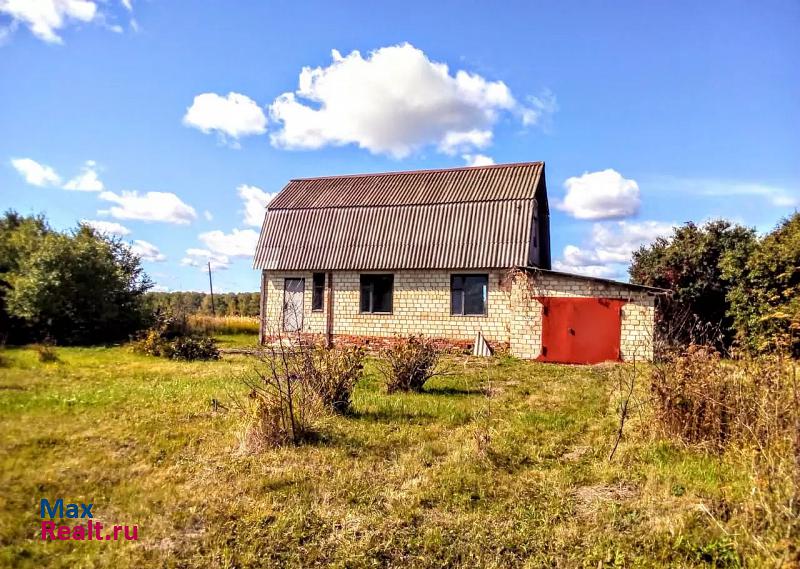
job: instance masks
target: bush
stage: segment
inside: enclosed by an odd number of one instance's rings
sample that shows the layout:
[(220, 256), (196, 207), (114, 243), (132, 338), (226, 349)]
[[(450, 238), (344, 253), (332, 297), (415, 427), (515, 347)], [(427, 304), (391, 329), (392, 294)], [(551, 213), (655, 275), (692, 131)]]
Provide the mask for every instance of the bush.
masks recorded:
[(220, 359), (220, 353), (215, 339), (207, 337), (201, 337), (183, 336), (174, 339), (166, 345), (165, 357), (176, 360), (194, 361), (197, 360), (216, 360)]
[(364, 349), (356, 347), (340, 348), (326, 348), (321, 344), (288, 343), (281, 340), (268, 347), (258, 358), (258, 362), (244, 381), (249, 390), (248, 402), (241, 406), (245, 416), (245, 423), (240, 440), (242, 450), (253, 451), (290, 444), (298, 444), (316, 436), (325, 420), (332, 413), (344, 413), (349, 409), (353, 390), (363, 371)]
[(362, 375), (365, 352), (362, 347), (334, 347), (329, 349), (319, 344), (305, 347), (301, 350), (303, 361), (303, 378), (320, 399), (323, 406), (336, 413), (344, 413), (349, 410), (352, 395), (355, 385)]
[(437, 368), (442, 354), (433, 341), (420, 336), (411, 336), (380, 352), (382, 360), (379, 364), (379, 369), (384, 376), (388, 393), (399, 391), (408, 391), (421, 392), (425, 383), (432, 377), (438, 374)]
[(134, 351), (144, 354), (178, 360), (192, 361), (197, 360), (216, 360), (220, 358), (220, 353), (215, 340), (207, 337), (189, 334), (186, 319), (182, 317), (159, 315), (156, 324), (145, 333), (133, 346)]
[(59, 359), (55, 349), (53, 345), (49, 343), (45, 342), (45, 343), (35, 345), (35, 349), (37, 353), (39, 361), (42, 363), (53, 363), (59, 361)]

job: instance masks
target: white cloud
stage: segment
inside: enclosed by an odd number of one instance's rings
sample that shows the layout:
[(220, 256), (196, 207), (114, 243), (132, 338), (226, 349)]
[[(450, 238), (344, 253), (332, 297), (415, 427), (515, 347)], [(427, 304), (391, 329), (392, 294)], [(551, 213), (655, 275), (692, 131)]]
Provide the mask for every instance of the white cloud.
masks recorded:
[(205, 133), (216, 132), (222, 141), (236, 146), (240, 137), (265, 133), (267, 120), (263, 111), (256, 102), (244, 95), (237, 93), (231, 92), (226, 96), (221, 96), (214, 93), (205, 93), (195, 96), (192, 105), (188, 108), (183, 120), (183, 124), (200, 130)]
[(204, 217), (207, 221), (211, 221), (213, 220), (213, 216), (211, 212), (207, 210), (206, 209), (203, 213)]
[(243, 184), (237, 187), (237, 193), (244, 203), (244, 223), (251, 226), (260, 227), (263, 223), (266, 205), (274, 198), (277, 193), (268, 193), (255, 186), (251, 186)]
[(152, 292), (170, 292), (171, 288), (165, 285), (155, 284), (154, 284), (150, 290)]
[(549, 125), (542, 123), (547, 123), (552, 115), (560, 109), (555, 96), (550, 90), (546, 89), (537, 96), (529, 96), (525, 99), (529, 105), (521, 110), (521, 118), (523, 125), (528, 126), (540, 125), (545, 127)]
[(490, 157), (485, 155), (479, 154), (464, 154), (462, 156), (467, 166), (483, 166), (492, 165), (496, 162)]
[(134, 191), (124, 191), (119, 195), (113, 192), (107, 191), (99, 195), (99, 199), (118, 204), (111, 207), (109, 211), (110, 215), (117, 219), (128, 219), (165, 222), (179, 224), (187, 224), (196, 219), (197, 215), (194, 209), (185, 203), (173, 193), (163, 192), (147, 192), (141, 195)]
[(166, 256), (160, 252), (160, 251), (155, 245), (143, 240), (134, 240), (131, 246), (131, 251), (140, 257), (143, 261), (158, 262), (162, 262), (166, 260)]
[(259, 235), (256, 231), (249, 229), (233, 229), (232, 233), (226, 234), (219, 230), (203, 233), (198, 236), (200, 240), (212, 253), (229, 257), (251, 257), (254, 255)]
[(10, 161), (12, 165), (24, 178), (27, 183), (38, 187), (55, 186), (61, 184), (61, 179), (54, 169), (46, 165), (39, 163), (32, 159), (28, 158), (17, 158)]
[(280, 94), (270, 106), (270, 118), (282, 127), (270, 137), (274, 146), (290, 149), (314, 149), (329, 145), (355, 144), (372, 152), (401, 158), (426, 145), (434, 145), (446, 153), (464, 152), (489, 145), (493, 127), (503, 112), (518, 115), (523, 122), (533, 122), (533, 109), (520, 105), (504, 82), (487, 80), (479, 75), (460, 70), (452, 74), (446, 64), (431, 61), (422, 50), (406, 43), (377, 49), (364, 58), (357, 50), (344, 57), (336, 50), (332, 51), (332, 63), (326, 67), (304, 67), (301, 72), (297, 91)]
[(682, 193), (715, 197), (750, 196), (761, 198), (771, 206), (790, 208), (800, 206), (800, 187), (791, 188), (759, 182), (705, 178), (655, 177), (650, 183), (655, 189), (675, 193)]
[(581, 176), (568, 178), (564, 184), (566, 191), (565, 199), (557, 205), (558, 209), (564, 210), (578, 219), (607, 219), (625, 217), (635, 214), (638, 210), (640, 205), (640, 193), (638, 183), (634, 180), (625, 178), (612, 168), (596, 172), (586, 172)]
[(562, 259), (555, 262), (553, 266), (557, 270), (599, 277), (621, 276), (629, 263), (633, 252), (643, 245), (649, 244), (658, 237), (671, 235), (674, 224), (656, 221), (632, 222), (621, 221), (613, 223), (595, 223), (592, 228), (592, 235), (589, 243), (584, 248), (569, 244), (563, 249)]
[(4, 14), (10, 17), (13, 23), (21, 23), (28, 27), (35, 36), (48, 43), (64, 43), (57, 32), (72, 21), (83, 22), (90, 22), (98, 15), (96, 2), (85, 0), (0, 0), (0, 14)]
[(92, 220), (82, 219), (81, 223), (89, 226), (101, 233), (112, 235), (124, 236), (130, 234), (131, 232), (128, 228), (118, 223), (114, 222), (99, 220)]
[(181, 265), (186, 266), (196, 267), (203, 271), (207, 270), (209, 262), (212, 271), (228, 269), (230, 265), (230, 260), (227, 256), (214, 253), (205, 249), (190, 248), (186, 250), (186, 255), (181, 261)]
[(132, 4), (132, 0), (121, 0), (121, 4), (130, 12), (134, 11), (133, 10)]
[(95, 192), (104, 190), (104, 184), (99, 178), (95, 168), (97, 164), (93, 161), (89, 160), (85, 164), (82, 169), (81, 173), (70, 180), (63, 186), (64, 189), (71, 190)]

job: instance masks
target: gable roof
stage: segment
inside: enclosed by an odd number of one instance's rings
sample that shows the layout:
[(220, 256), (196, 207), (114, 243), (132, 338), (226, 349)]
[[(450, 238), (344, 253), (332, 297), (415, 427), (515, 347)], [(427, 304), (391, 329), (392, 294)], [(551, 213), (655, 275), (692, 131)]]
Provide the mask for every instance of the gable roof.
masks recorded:
[(532, 235), (534, 230), (534, 201), (538, 198), (546, 209), (543, 162), (476, 167), (324, 177), (292, 180), (268, 205), (254, 261), (255, 268), (287, 271), (503, 268), (530, 264)]

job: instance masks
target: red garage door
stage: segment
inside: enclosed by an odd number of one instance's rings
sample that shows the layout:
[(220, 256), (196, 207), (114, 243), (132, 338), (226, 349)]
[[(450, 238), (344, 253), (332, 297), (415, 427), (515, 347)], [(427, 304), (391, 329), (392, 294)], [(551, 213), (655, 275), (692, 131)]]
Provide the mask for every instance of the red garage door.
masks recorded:
[(620, 359), (621, 313), (622, 300), (598, 298), (545, 298), (537, 298), (543, 305), (542, 351), (539, 360), (549, 362), (572, 363), (595, 363)]

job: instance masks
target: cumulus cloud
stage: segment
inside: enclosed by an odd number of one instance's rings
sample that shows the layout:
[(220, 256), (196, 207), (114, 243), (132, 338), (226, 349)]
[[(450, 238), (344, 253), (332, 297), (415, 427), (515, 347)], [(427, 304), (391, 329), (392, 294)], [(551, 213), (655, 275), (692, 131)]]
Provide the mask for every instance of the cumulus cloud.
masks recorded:
[(266, 205), (275, 197), (276, 193), (268, 193), (257, 187), (243, 184), (237, 187), (237, 192), (244, 204), (244, 222), (248, 225), (257, 227), (261, 227), (264, 217)]
[(54, 169), (29, 158), (16, 158), (11, 160), (12, 165), (23, 177), (27, 183), (38, 187), (55, 186), (61, 184), (61, 179)]
[(158, 262), (162, 262), (166, 260), (166, 256), (160, 252), (160, 251), (155, 245), (143, 240), (134, 240), (130, 247), (132, 252), (139, 256), (143, 261)]
[(212, 253), (229, 257), (251, 257), (254, 255), (259, 235), (256, 231), (249, 229), (233, 229), (231, 234), (226, 234), (219, 230), (203, 233), (198, 236), (200, 240)]
[(630, 262), (633, 252), (643, 245), (649, 244), (657, 238), (671, 234), (675, 224), (656, 221), (632, 222), (621, 221), (613, 223), (595, 223), (592, 228), (591, 238), (585, 247), (567, 245), (563, 251), (562, 258), (554, 263), (554, 269), (599, 277), (622, 276), (625, 268)]
[(608, 219), (626, 217), (634, 214), (638, 211), (640, 204), (640, 193), (638, 183), (632, 179), (626, 179), (618, 172), (612, 169), (607, 169), (599, 172), (587, 172), (580, 176), (568, 178), (564, 184), (566, 191), (565, 199), (557, 204), (558, 208), (579, 219)]
[(101, 233), (112, 235), (124, 236), (130, 234), (130, 230), (126, 227), (118, 223), (114, 222), (99, 220), (94, 220), (82, 219), (81, 223), (89, 226)]
[(244, 95), (230, 91), (225, 97), (214, 93), (205, 93), (195, 96), (192, 104), (187, 110), (183, 118), (183, 124), (200, 130), (205, 133), (216, 132), (222, 142), (237, 146), (237, 140), (242, 137), (253, 135), (262, 134), (266, 132), (267, 119), (263, 111), (256, 102)]
[(212, 271), (228, 269), (230, 265), (230, 260), (227, 256), (214, 253), (205, 249), (191, 248), (186, 250), (186, 255), (181, 261), (181, 266), (187, 266), (196, 267), (203, 271), (207, 269), (209, 262)]
[(147, 192), (141, 195), (135, 191), (124, 191), (118, 194), (106, 190), (99, 195), (99, 199), (117, 204), (108, 210), (111, 216), (117, 219), (127, 219), (164, 222), (178, 224), (188, 224), (198, 216), (193, 207), (189, 206), (173, 193), (163, 192)]
[(96, 163), (90, 160), (85, 163), (82, 169), (81, 173), (70, 180), (63, 186), (64, 189), (71, 190), (95, 192), (104, 190), (104, 184), (99, 178), (96, 169)]
[(0, 0), (0, 14), (4, 14), (11, 18), (13, 27), (19, 24), (25, 25), (38, 38), (46, 42), (59, 44), (64, 42), (57, 32), (69, 23), (76, 22), (90, 22), (95, 19), (98, 14), (97, 3), (89, 0)]
[(324, 146), (354, 144), (371, 152), (401, 158), (426, 145), (433, 145), (443, 152), (453, 154), (484, 147), (491, 142), (493, 127), (503, 113), (517, 115), (523, 123), (534, 123), (537, 110), (519, 103), (504, 82), (488, 80), (479, 75), (460, 70), (452, 74), (447, 64), (431, 61), (422, 50), (407, 43), (377, 49), (364, 57), (357, 50), (344, 57), (336, 50), (332, 51), (332, 63), (326, 67), (304, 67), (300, 73), (298, 90), (279, 95), (270, 106), (270, 118), (281, 127), (271, 135), (274, 146), (290, 149), (316, 149)]
[(462, 156), (467, 166), (483, 166), (492, 165), (496, 163), (491, 157), (481, 154), (464, 154)]

